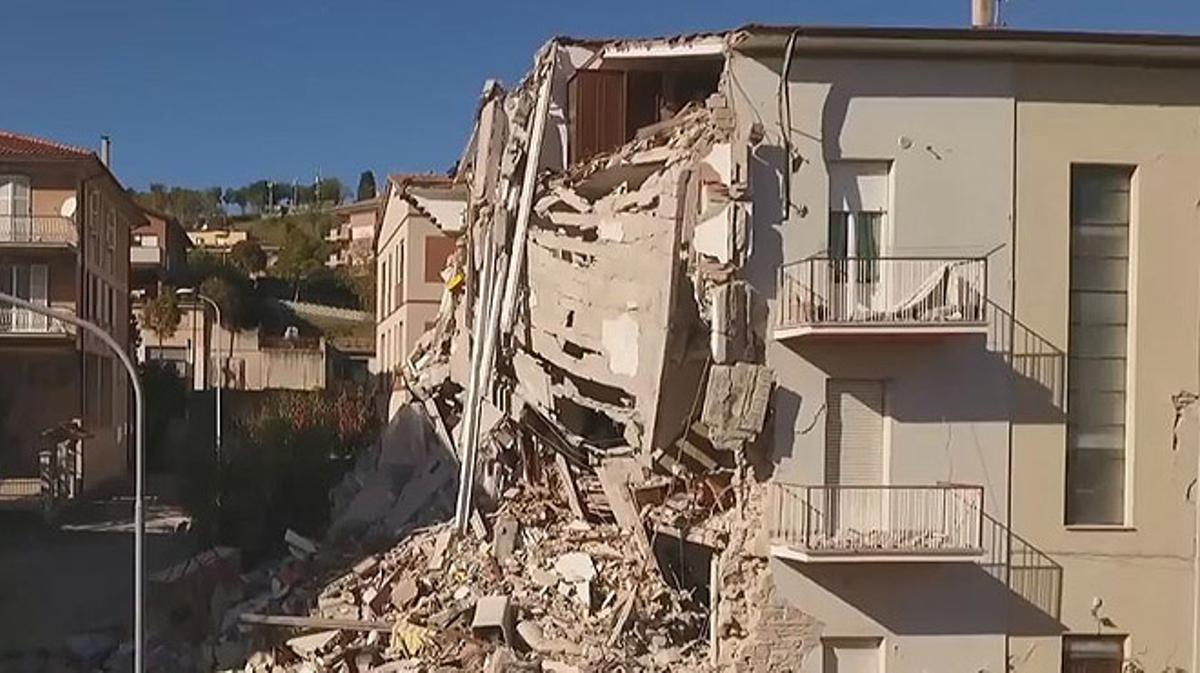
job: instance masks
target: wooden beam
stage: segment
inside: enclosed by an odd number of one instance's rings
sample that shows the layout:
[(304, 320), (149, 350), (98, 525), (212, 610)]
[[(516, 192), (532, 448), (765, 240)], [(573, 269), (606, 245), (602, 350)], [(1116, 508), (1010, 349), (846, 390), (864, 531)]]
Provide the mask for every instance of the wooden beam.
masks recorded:
[(240, 620), (243, 624), (325, 630), (330, 629), (338, 629), (350, 631), (391, 633), (394, 624), (388, 622), (376, 622), (347, 619), (332, 619), (286, 615), (270, 615), (251, 613), (241, 613)]

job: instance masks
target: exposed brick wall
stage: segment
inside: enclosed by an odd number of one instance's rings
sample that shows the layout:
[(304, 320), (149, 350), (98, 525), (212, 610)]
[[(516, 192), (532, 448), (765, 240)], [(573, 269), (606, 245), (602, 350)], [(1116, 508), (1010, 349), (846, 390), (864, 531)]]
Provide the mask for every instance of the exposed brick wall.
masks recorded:
[(748, 598), (751, 609), (746, 638), (740, 643), (734, 654), (734, 670), (755, 673), (798, 671), (805, 659), (818, 645), (824, 625), (811, 615), (789, 604), (776, 594), (774, 578), (768, 568), (763, 568), (756, 586)]

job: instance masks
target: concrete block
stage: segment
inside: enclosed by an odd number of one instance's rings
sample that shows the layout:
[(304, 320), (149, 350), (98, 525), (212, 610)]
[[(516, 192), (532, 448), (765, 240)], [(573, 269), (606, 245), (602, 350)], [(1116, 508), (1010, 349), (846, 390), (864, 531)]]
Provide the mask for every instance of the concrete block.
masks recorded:
[(507, 595), (496, 594), (483, 597), (477, 601), (474, 615), (471, 626), (473, 636), (486, 640), (497, 641), (512, 645), (513, 641), (513, 615), (510, 601)]

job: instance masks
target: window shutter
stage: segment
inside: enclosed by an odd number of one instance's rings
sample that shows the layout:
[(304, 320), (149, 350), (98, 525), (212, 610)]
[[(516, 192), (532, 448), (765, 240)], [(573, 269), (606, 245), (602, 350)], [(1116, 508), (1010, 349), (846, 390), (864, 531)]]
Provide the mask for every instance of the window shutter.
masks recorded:
[(18, 178), (13, 180), (10, 184), (12, 185), (12, 200), (11, 211), (14, 215), (23, 216), (28, 216), (31, 212), (31, 206), (30, 185), (27, 180)]
[(36, 304), (44, 306), (48, 306), (48, 265), (31, 265), (30, 288), (30, 301)]
[(622, 71), (600, 70), (580, 70), (574, 75), (569, 85), (569, 107), (571, 136), (570, 155), (572, 163), (621, 146), (626, 140), (626, 74)]
[(827, 385), (826, 450), (826, 483), (830, 485), (878, 485), (883, 483), (883, 381), (866, 381), (830, 380)]

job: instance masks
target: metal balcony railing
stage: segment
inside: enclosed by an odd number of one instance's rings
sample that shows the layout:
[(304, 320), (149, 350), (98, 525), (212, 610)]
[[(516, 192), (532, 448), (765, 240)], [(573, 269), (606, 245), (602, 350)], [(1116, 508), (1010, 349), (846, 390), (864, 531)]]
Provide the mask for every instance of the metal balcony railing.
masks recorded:
[(70, 334), (66, 324), (56, 319), (21, 308), (9, 307), (0, 307), (0, 333), (5, 334)]
[(985, 322), (987, 264), (984, 258), (937, 258), (921, 257), (847, 258), (814, 257), (784, 265), (778, 275), (776, 328), (782, 330), (804, 327), (923, 327), (981, 325)]
[(75, 223), (71, 218), (53, 215), (0, 215), (0, 244), (35, 244), (66, 245), (73, 246), (77, 244), (77, 231)]
[(771, 483), (769, 487), (769, 523), (771, 543), (814, 554), (863, 556), (878, 555), (975, 555), (982, 552), (983, 513), (983, 487), (968, 485), (903, 486), (811, 486)]

